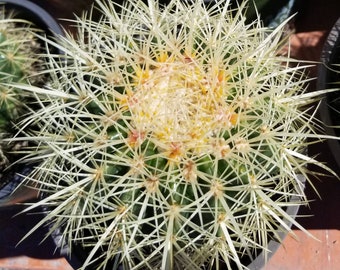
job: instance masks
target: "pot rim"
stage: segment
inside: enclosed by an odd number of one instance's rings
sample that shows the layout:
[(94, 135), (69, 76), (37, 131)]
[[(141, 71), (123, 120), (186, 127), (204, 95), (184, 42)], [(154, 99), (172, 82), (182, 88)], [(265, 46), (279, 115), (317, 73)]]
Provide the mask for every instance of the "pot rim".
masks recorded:
[(16, 9), (22, 14), (27, 14), (22, 17), (29, 17), (25, 19), (34, 23), (38, 27), (52, 35), (63, 35), (63, 30), (56, 18), (53, 17), (53, 16), (40, 6), (28, 0), (0, 0), (0, 4), (8, 5), (12, 9)]

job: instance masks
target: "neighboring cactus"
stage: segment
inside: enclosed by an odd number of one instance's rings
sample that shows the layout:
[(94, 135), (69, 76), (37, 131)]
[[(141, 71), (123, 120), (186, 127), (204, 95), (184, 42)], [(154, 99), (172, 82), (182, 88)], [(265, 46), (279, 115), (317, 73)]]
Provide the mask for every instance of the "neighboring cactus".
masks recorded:
[[(90, 250), (84, 266), (103, 268), (110, 262), (116, 270), (120, 264), (127, 270), (136, 269), (244, 269), (243, 256), (252, 258), (262, 250), (266, 252), (268, 241), (275, 238), (280, 242), (279, 232), (288, 230), (291, 222), (299, 228), (304, 229), (285, 212), (286, 207), (293, 204), (307, 204), (300, 175), (308, 178), (308, 163), (328, 168), (307, 155), (306, 149), (311, 140), (326, 137), (319, 134), (311, 104), (320, 98), (322, 92), (305, 93), (308, 79), (302, 74), (306, 66), (290, 66), (295, 61), (277, 54), (282, 51), (283, 24), (273, 31), (262, 27), (258, 20), (246, 26), (244, 14), (245, 2), (237, 11), (230, 10), (225, 0), (206, 6), (199, 0), (187, 5), (177, 0), (160, 9), (155, 1), (148, 1), (148, 5), (136, 0), (119, 7), (120, 13), (111, 1), (107, 3), (96, 1), (104, 16), (98, 22), (83, 18), (78, 18), (78, 36), (70, 35), (61, 39), (58, 46), (65, 54), (58, 57), (50, 54), (48, 68), (51, 79), (45, 87), (21, 87), (35, 94), (41, 107), (21, 123), (24, 128), (33, 123), (40, 129), (29, 132), (23, 139), (36, 143), (26, 160), (41, 161), (26, 181), (36, 182), (42, 193), (42, 200), (32, 205), (27, 210), (47, 205), (47, 216), (32, 231), (47, 222), (52, 231), (62, 229), (61, 245), (82, 245)], [(293, 196), (299, 200), (290, 201)]]
[(7, 163), (7, 156), (1, 152), (4, 148), (9, 147), (2, 144), (2, 138), (13, 132), (12, 122), (17, 120), (25, 110), (25, 104), (27, 101), (27, 93), (13, 86), (7, 85), (10, 83), (28, 83), (28, 78), (33, 75), (38, 71), (37, 64), (37, 54), (40, 45), (38, 44), (37, 39), (33, 33), (37, 31), (30, 22), (21, 19), (15, 18), (15, 10), (7, 10), (3, 4), (0, 4), (0, 167)]
[(34, 34), (37, 30), (33, 28), (30, 22), (14, 18), (13, 12), (6, 12), (5, 8), (1, 4), (0, 9), (0, 107), (0, 114), (1, 112), (0, 124), (1, 132), (9, 125), (9, 122), (17, 118), (20, 114), (19, 112), (24, 108), (23, 104), (25, 97), (21, 90), (7, 85), (10, 82), (27, 82), (27, 78), (37, 73), (37, 53), (40, 47)]

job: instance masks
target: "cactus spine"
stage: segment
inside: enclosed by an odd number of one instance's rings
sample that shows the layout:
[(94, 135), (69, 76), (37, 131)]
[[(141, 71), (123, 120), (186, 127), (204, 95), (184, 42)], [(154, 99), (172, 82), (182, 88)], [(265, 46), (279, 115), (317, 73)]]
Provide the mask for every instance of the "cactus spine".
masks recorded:
[(308, 178), (307, 164), (312, 163), (322, 165), (306, 155), (307, 139), (323, 137), (316, 133), (313, 118), (308, 115), (314, 108), (306, 106), (319, 98), (320, 93), (310, 94), (304, 93), (308, 80), (303, 74), (304, 66), (290, 67), (291, 59), (277, 54), (282, 48), (283, 24), (274, 30), (263, 28), (258, 20), (247, 26), (244, 15), (245, 3), (236, 12), (228, 8), (229, 1), (219, 1), (208, 8), (200, 0), (188, 5), (176, 0), (160, 9), (155, 1), (148, 1), (148, 5), (136, 0), (122, 6), (118, 13), (113, 3), (97, 2), (104, 15), (99, 22), (84, 18), (78, 18), (78, 37), (68, 36), (60, 41), (59, 48), (63, 48), (65, 56), (49, 56), (51, 80), (45, 87), (23, 87), (36, 94), (41, 108), (23, 121), (23, 127), (35, 122), (39, 129), (22, 138), (36, 143), (27, 159), (40, 159), (41, 163), (27, 179), (38, 183), (45, 197), (28, 209), (48, 204), (50, 211), (45, 220), (54, 229), (63, 228), (60, 245), (77, 243), (91, 249), (83, 267), (93, 264), (100, 270), (111, 260), (116, 268), (121, 264), (126, 269), (219, 269), (221, 261), (229, 270), (234, 266), (243, 270), (242, 255), (254, 257), (259, 249), (265, 251), (270, 238), (278, 238), (279, 231), (289, 231), (288, 221), (302, 227), (284, 212), (292, 196), (299, 197), (297, 204), (307, 204), (299, 174)]

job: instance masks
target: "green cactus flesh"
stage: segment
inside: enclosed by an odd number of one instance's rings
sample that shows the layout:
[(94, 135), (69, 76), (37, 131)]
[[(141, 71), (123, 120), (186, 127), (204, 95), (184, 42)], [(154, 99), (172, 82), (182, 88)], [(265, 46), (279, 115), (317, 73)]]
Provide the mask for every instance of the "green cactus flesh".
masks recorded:
[(104, 17), (98, 22), (79, 19), (77, 40), (69, 36), (59, 43), (65, 52), (60, 62), (51, 54), (50, 82), (43, 88), (33, 88), (41, 108), (26, 119), (22, 124), (36, 123), (39, 129), (31, 132), (25, 139), (39, 142), (28, 158), (41, 159), (41, 163), (27, 179), (38, 182), (45, 197), (31, 208), (46, 204), (51, 209), (45, 220), (51, 224), (51, 229), (63, 228), (61, 244), (78, 242), (91, 250), (84, 266), (94, 263), (101, 269), (110, 260), (126, 269), (219, 269), (221, 261), (228, 268), (244, 268), (240, 258), (244, 255), (253, 257), (258, 249), (266, 249), (270, 238), (279, 239), (278, 232), (289, 230), (287, 221), (301, 227), (284, 212), (292, 195), (302, 199), (297, 204), (306, 203), (302, 184), (297, 175), (302, 174), (307, 177), (306, 164), (316, 162), (305, 155), (308, 138), (314, 138), (313, 121), (304, 105), (312, 102), (316, 97), (304, 93), (307, 80), (302, 74), (304, 67), (289, 67), (290, 58), (279, 55), (283, 25), (273, 32), (261, 27), (259, 21), (246, 26), (242, 12), (236, 14), (221, 2), (209, 8), (198, 2), (188, 5), (175, 0), (161, 10), (151, 0), (147, 6), (138, 0), (124, 6), (118, 14), (111, 3), (104, 4), (98, 1)]

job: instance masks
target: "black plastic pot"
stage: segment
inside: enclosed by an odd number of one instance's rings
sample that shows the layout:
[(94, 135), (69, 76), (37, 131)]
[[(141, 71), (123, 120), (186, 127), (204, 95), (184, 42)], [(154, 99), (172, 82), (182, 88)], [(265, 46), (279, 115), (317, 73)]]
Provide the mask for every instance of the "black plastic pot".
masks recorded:
[[(248, 2), (249, 6), (247, 13), (247, 17), (248, 23), (257, 18), (257, 11), (260, 17), (266, 27), (267, 26), (274, 27), (278, 25), (286, 19), (292, 14), (295, 7), (295, 0), (256, 0)], [(233, 0), (230, 2), (237, 2), (239, 3), (245, 0)]]
[(16, 14), (16, 18), (24, 19), (31, 22), (38, 28), (44, 31), (48, 35), (52, 35), (56, 34), (59, 35), (63, 35), (62, 29), (56, 19), (50, 14), (45, 10), (36, 4), (30, 1), (26, 0), (0, 0), (0, 3), (5, 4), (6, 9), (11, 9), (15, 10)]
[[(247, 2), (248, 8), (246, 13), (247, 19), (247, 23), (250, 23), (258, 18), (257, 13), (258, 13), (264, 25), (271, 27), (276, 27), (290, 16), (296, 11), (299, 0), (255, 0)], [(246, 0), (231, 0), (230, 3), (231, 7), (237, 10), (238, 5), (239, 5)], [(217, 1), (218, 0), (203, 0), (208, 5)], [(193, 0), (182, 0), (189, 2)]]
[[(318, 77), (317, 86), (318, 90), (338, 88), (340, 90), (340, 17), (331, 30), (323, 47), (321, 55), (321, 64), (318, 70)], [(325, 130), (328, 135), (340, 137), (340, 91), (337, 91), (328, 93), (321, 103), (320, 108), (320, 116), (322, 121), (325, 125)], [(340, 140), (329, 139), (328, 143), (338, 169), (340, 169)]]

